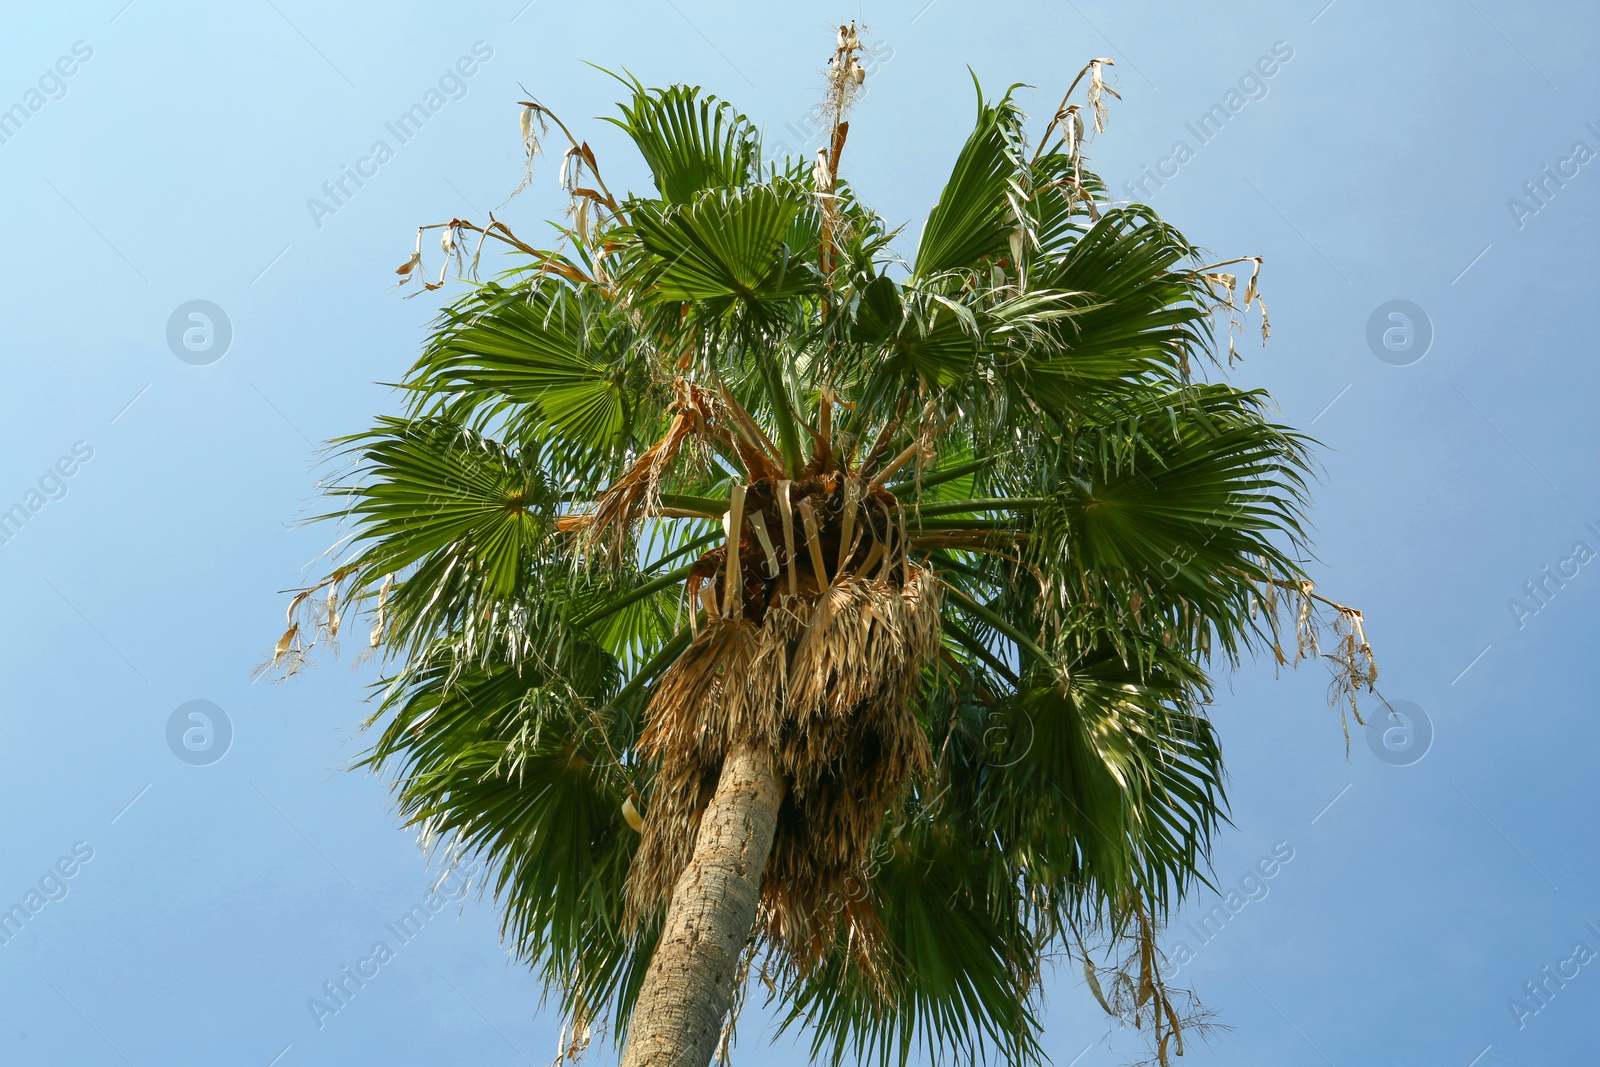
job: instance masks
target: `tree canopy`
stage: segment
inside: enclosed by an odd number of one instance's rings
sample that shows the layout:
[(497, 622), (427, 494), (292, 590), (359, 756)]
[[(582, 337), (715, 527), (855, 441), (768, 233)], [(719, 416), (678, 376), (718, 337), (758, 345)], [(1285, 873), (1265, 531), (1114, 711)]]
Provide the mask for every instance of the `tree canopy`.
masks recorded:
[[(466, 281), (402, 383), (402, 410), (337, 443), (348, 465), (327, 489), (346, 531), (326, 578), (297, 596), (274, 661), (287, 671), (359, 613), (385, 665), (365, 765), (392, 774), (400, 810), (432, 846), (488, 859), (509, 945), (558, 994), (576, 1053), (600, 1024), (624, 1032), (709, 771), (739, 729), (771, 741), (790, 784), (748, 957), (749, 988), (771, 991), (823, 1060), (905, 1061), (914, 1051), (1038, 1059), (1040, 984), (1053, 957), (1080, 957), (1100, 1002), (1149, 1030), (1161, 1060), (1180, 1045), (1189, 1005), (1161, 981), (1160, 926), (1203, 875), (1226, 806), (1219, 741), (1206, 713), (1214, 676), (1253, 652), (1330, 658), (1339, 700), (1376, 679), (1358, 613), (1316, 595), (1306, 574), (1310, 440), (1277, 420), (1268, 395), (1231, 384), (1219, 351), (1259, 300), (1256, 258), (1244, 286), (1146, 205), (1113, 203), (1082, 159), (1088, 131), (1104, 125), (1104, 59), (1090, 63), (1036, 136), (1012, 91), (985, 98), (908, 258), (906, 233), (873, 211), (839, 170), (859, 80), (841, 36), (841, 60), (829, 74), (828, 143), (816, 160), (766, 160), (757, 125), (728, 102), (684, 84), (657, 90), (629, 77), (616, 124), (648, 165), (654, 189), (614, 196), (593, 151), (537, 101), (523, 105), (529, 165), (555, 132), (571, 209), (550, 249), (528, 243), (497, 218), (424, 226), (401, 280), (437, 289), (453, 264)], [(509, 267), (487, 282), (474, 281), (485, 244), (507, 251)], [(425, 282), (425, 235), (440, 235), (445, 268)]]

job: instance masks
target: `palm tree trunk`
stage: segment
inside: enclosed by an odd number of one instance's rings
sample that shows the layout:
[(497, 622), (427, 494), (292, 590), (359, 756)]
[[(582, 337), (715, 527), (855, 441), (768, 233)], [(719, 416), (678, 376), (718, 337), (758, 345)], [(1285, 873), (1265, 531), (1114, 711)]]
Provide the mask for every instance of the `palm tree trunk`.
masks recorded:
[(734, 994), (737, 966), (754, 924), (763, 871), (773, 842), (777, 814), (784, 790), (770, 752), (750, 746), (739, 746), (725, 758), (715, 793), (702, 818), (691, 859), (674, 888), (660, 941), (652, 957), (632, 1017), (621, 1067), (707, 1067), (713, 1056)]

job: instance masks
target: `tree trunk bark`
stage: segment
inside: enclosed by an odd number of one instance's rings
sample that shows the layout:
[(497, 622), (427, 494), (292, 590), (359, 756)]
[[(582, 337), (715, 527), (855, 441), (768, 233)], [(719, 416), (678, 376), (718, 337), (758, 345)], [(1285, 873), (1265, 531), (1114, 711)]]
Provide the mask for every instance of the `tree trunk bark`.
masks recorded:
[(702, 817), (692, 857), (673, 890), (660, 940), (651, 960), (632, 1017), (621, 1067), (706, 1067), (714, 1055), (735, 990), (736, 969), (754, 924), (763, 871), (773, 842), (776, 819), (784, 790), (770, 752), (742, 745), (726, 757), (715, 794)]

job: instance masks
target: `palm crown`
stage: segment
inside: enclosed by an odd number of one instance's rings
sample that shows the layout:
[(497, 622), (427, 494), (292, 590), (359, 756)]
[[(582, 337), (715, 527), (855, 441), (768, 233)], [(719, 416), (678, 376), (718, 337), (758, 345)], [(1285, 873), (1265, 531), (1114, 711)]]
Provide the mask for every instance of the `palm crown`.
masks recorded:
[[(692, 88), (649, 89), (634, 81), (617, 120), (651, 169), (653, 193), (614, 197), (589, 146), (572, 137), (561, 170), (574, 204), (557, 250), (533, 248), (499, 221), (440, 224), (446, 257), (462, 264), (490, 239), (510, 249), (516, 265), (449, 306), (405, 382), (406, 410), (346, 440), (353, 471), (331, 488), (352, 528), (348, 552), (320, 585), (298, 596), (276, 659), (290, 664), (357, 607), (390, 663), (367, 764), (394, 770), (400, 807), (430, 841), (491, 858), (509, 942), (560, 993), (579, 1046), (608, 1017), (624, 1031), (721, 766), (737, 744), (768, 751), (784, 788), (743, 969), (755, 966), (824, 1056), (905, 1057), (916, 1044), (1034, 1058), (1043, 961), (1060, 949), (1083, 954), (1096, 996), (1151, 1028), (1163, 1060), (1184, 1018), (1162, 981), (1154, 940), (1164, 916), (1199, 878), (1224, 808), (1219, 745), (1205, 714), (1211, 669), (1260, 646), (1287, 660), (1315, 650), (1317, 613), (1332, 606), (1342, 694), (1374, 678), (1357, 613), (1316, 597), (1301, 567), (1308, 440), (1271, 420), (1265, 394), (1199, 378), (1220, 331), (1257, 298), (1254, 273), (1244, 294), (1146, 206), (1111, 206), (1081, 160), (1085, 116), (1100, 126), (1103, 62), (1084, 68), (1085, 108), (1065, 101), (1034, 143), (1012, 94), (984, 103), (908, 263), (894, 254), (895, 231), (838, 175), (855, 79), (844, 37), (829, 94), (832, 137), (817, 161), (763, 164), (757, 127), (727, 103)], [(530, 163), (551, 113), (530, 103), (523, 116)], [(421, 236), (403, 278), (422, 273)], [(1109, 975), (1089, 960), (1109, 947)]]

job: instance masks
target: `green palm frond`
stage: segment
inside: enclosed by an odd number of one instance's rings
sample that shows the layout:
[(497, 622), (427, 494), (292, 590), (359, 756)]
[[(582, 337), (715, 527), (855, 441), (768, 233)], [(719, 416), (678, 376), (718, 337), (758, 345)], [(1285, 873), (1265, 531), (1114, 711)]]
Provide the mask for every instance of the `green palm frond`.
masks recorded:
[(1047, 404), (1085, 389), (1124, 389), (1146, 377), (1188, 378), (1191, 359), (1205, 351), (1210, 338), (1209, 317), (1199, 281), (1177, 268), (1196, 251), (1176, 231), (1143, 207), (1108, 210), (1100, 220), (1058, 250), (1058, 255), (1036, 263), (1031, 283), (1063, 292), (1084, 293), (1089, 307), (1071, 318), (1071, 328), (1059, 350), (1041, 353), (1042, 358), (1023, 360), (1029, 383)]
[(362, 763), (394, 775), (399, 812), (429, 842), (486, 858), (493, 866), (492, 892), (504, 907), (503, 934), (518, 956), (539, 968), (553, 985), (570, 988), (567, 1009), (585, 1001), (597, 1007), (613, 995), (630, 953), (630, 936), (621, 923), (622, 886), (637, 837), (621, 819), (620, 804), (629, 787), (607, 752), (608, 737), (590, 710), (616, 689), (617, 667), (599, 647), (579, 644), (541, 667), (460, 670), (447, 653), (396, 679), (373, 722), (384, 722), (378, 741)]
[(1190, 387), (1145, 399), (1140, 409), (1112, 424), (1082, 430), (1071, 467), (1046, 474), (1053, 502), (1036, 516), (1044, 535), (1033, 541), (1036, 562), (1050, 577), (1060, 604), (1085, 605), (1113, 628), (1136, 634), (1160, 619), (1175, 632), (1214, 637), (1234, 656), (1247, 640), (1267, 578), (1302, 575), (1296, 555), (1308, 537), (1301, 517), (1310, 469), (1305, 438), (1264, 418), (1264, 396), (1218, 385)]
[(407, 419), (380, 417), (373, 429), (342, 441), (353, 463), (352, 478), (327, 488), (330, 495), (345, 500), (344, 508), (329, 515), (350, 521), (352, 553), (340, 568), (347, 605), (378, 596), (378, 638), (413, 653), (436, 635), (479, 622), (491, 604), (510, 605), (528, 590), (535, 559), (552, 531), (559, 497), (538, 448), (515, 450), (451, 421), (434, 418)]
[(1008, 94), (993, 106), (984, 102), (980, 89), (978, 117), (974, 129), (958, 155), (954, 168), (922, 233), (914, 262), (916, 277), (926, 279), (951, 270), (970, 270), (989, 260), (1003, 258), (1011, 248), (1011, 236), (1021, 225), (1020, 208), (1028, 193), (1019, 180), (1024, 158), (1023, 113)]
[(873, 902), (883, 925), (886, 957), (879, 973), (866, 973), (842, 946), (815, 972), (794, 981), (789, 993), (789, 1009), (779, 1032), (804, 1022), (812, 1031), (811, 1051), (816, 1062), (906, 1064), (915, 1055), (939, 1062), (974, 1062), (986, 1052), (1000, 1052), (1007, 1060), (1028, 1061), (1042, 1059), (1030, 1004), (1036, 980), (1017, 887), (998, 884), (1004, 861), (989, 848), (924, 822), (897, 842), (884, 844), (885, 860), (874, 875)]
[(702, 96), (698, 87), (675, 86), (665, 89), (649, 89), (632, 76), (620, 79), (635, 90), (631, 103), (620, 105), (623, 119), (605, 118), (628, 133), (650, 169), (660, 196), (670, 204), (686, 204), (704, 190), (734, 188), (756, 179), (760, 161), (759, 133), (753, 124), (728, 103), (710, 95)]
[(1131, 666), (1109, 650), (1099, 650), (1075, 661), (1066, 686), (1044, 677), (991, 711), (991, 727), (1005, 741), (990, 758), (1006, 772), (985, 800), (989, 806), (980, 817), (1022, 856), (1029, 881), (1051, 893), (1063, 923), (1095, 924), (1110, 921), (1120, 900), (1135, 892), (1163, 918), (1201, 870), (1211, 836), (1226, 811), (1221, 775), (1221, 756), (1212, 727), (1198, 711), (1204, 683), (1191, 668), (1189, 679)]
[(460, 418), (472, 413), (483, 421), (506, 415), (515, 431), (534, 427), (557, 448), (575, 450), (581, 458), (603, 457), (630, 445), (641, 427), (651, 427), (663, 404), (651, 395), (649, 368), (636, 352), (634, 330), (613, 303), (591, 289), (578, 288), (550, 276), (512, 286), (490, 283), (474, 289), (446, 311), (407, 384), (417, 410), (443, 409)]
[(697, 194), (690, 203), (659, 208), (642, 204), (635, 212), (635, 229), (644, 249), (655, 259), (648, 280), (663, 301), (692, 302), (696, 311), (703, 309), (714, 320), (734, 303), (757, 308), (816, 288), (814, 268), (785, 242), (798, 215), (806, 209), (799, 191), (771, 185), (738, 189), (713, 189)]

